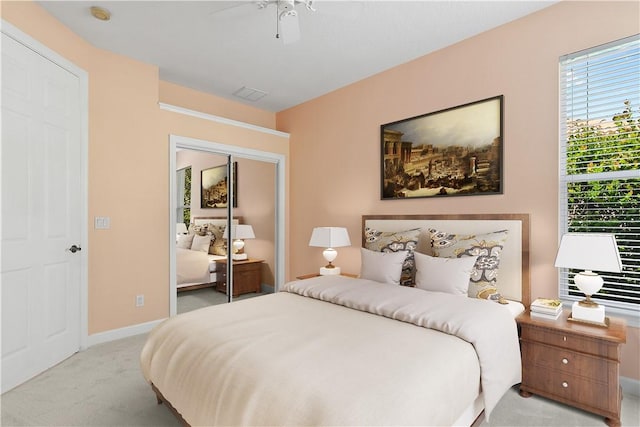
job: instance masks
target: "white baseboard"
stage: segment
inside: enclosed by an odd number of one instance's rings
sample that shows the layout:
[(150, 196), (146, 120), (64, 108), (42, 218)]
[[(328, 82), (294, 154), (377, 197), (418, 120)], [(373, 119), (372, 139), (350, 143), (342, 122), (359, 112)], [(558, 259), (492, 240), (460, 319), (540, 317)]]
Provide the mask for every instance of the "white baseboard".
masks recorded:
[(85, 349), (95, 345), (120, 339), (136, 335), (147, 333), (160, 323), (166, 319), (160, 319), (154, 321), (133, 325), (122, 328), (107, 331), (94, 334), (87, 337)]
[(622, 376), (620, 378), (620, 383), (623, 390), (623, 394), (627, 394), (636, 396), (640, 396), (640, 380), (630, 378)]

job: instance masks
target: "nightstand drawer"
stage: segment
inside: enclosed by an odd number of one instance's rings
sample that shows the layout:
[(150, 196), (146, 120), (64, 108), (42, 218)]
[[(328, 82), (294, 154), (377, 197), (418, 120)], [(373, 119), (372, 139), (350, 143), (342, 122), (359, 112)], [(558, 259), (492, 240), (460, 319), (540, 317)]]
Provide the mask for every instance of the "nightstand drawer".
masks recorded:
[(526, 388), (534, 393), (547, 397), (592, 410), (601, 411), (608, 413), (616, 413), (619, 400), (618, 394), (620, 393), (618, 386), (612, 389), (605, 384), (595, 382), (587, 378), (563, 373), (555, 370), (544, 369), (539, 367), (534, 366), (526, 371), (523, 380), (523, 384), (526, 384)]
[[(522, 359), (530, 361), (535, 371), (544, 370), (555, 370), (557, 375), (562, 375), (566, 374), (581, 377), (588, 378), (594, 382), (599, 382), (606, 385), (611, 379), (611, 375), (617, 374), (617, 363), (606, 359), (584, 354), (566, 349), (544, 345), (539, 343), (533, 343), (522, 340), (521, 343)], [(539, 375), (537, 372), (531, 375)]]
[(603, 356), (614, 360), (618, 358), (618, 347), (617, 343), (609, 343), (606, 341), (598, 339), (593, 339), (574, 334), (531, 326), (521, 328), (521, 339), (524, 340), (534, 341), (571, 350), (575, 350), (586, 353), (598, 356)]

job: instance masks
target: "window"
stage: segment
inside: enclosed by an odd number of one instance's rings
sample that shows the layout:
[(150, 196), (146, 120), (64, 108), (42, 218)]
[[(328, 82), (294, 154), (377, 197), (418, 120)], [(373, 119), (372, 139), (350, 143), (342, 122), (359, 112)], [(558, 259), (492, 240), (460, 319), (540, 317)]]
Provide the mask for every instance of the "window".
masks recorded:
[[(598, 232), (615, 234), (623, 265), (622, 273), (598, 272), (604, 278), (604, 286), (595, 298), (617, 313), (637, 315), (640, 305), (640, 73), (640, 36), (635, 36), (565, 56), (560, 58), (560, 163), (559, 184), (560, 232)], [(576, 272), (560, 269), (560, 298), (572, 300), (582, 299), (582, 295), (568, 278)]]
[(191, 191), (191, 167), (186, 167), (177, 171), (176, 188), (177, 186), (177, 215), (176, 217), (179, 222), (184, 222), (188, 228), (190, 221)]

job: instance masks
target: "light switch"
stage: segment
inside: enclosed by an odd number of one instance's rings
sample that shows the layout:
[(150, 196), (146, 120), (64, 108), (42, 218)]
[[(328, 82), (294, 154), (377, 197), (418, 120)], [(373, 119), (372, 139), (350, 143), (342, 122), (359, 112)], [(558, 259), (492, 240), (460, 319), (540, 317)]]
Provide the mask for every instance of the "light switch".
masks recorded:
[(102, 230), (110, 229), (110, 217), (95, 217), (94, 222), (94, 228), (98, 230), (99, 229), (104, 229)]

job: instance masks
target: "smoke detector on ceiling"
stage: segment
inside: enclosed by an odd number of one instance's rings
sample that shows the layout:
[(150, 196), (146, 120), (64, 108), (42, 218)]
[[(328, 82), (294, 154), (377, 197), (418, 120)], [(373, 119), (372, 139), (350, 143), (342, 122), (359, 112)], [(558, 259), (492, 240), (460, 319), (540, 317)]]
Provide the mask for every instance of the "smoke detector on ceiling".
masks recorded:
[(111, 17), (111, 12), (108, 10), (104, 8), (97, 6), (91, 6), (90, 11), (91, 15), (95, 17), (97, 19), (103, 21), (109, 21)]

